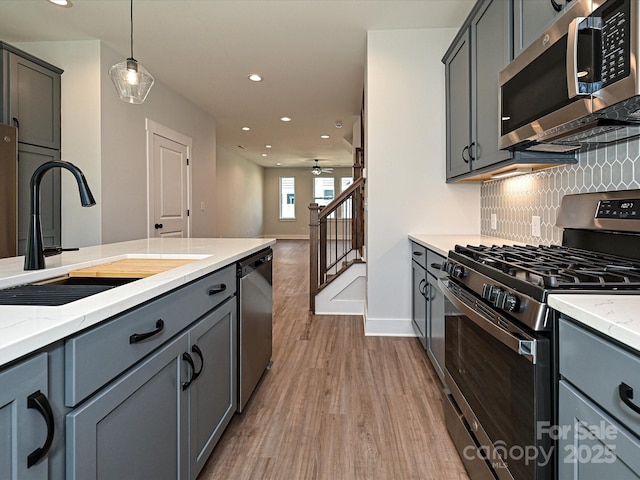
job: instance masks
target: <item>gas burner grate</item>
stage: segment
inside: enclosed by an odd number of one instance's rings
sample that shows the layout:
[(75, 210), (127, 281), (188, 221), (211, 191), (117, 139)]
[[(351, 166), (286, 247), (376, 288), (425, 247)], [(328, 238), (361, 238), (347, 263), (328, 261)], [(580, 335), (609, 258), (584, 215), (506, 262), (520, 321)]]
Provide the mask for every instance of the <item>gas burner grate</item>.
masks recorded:
[(534, 246), (530, 245), (498, 246), (463, 246), (457, 245), (456, 252), (478, 263), (498, 270), (505, 274), (536, 286), (548, 289), (559, 288), (629, 289), (640, 288), (640, 261), (592, 251), (560, 246)]

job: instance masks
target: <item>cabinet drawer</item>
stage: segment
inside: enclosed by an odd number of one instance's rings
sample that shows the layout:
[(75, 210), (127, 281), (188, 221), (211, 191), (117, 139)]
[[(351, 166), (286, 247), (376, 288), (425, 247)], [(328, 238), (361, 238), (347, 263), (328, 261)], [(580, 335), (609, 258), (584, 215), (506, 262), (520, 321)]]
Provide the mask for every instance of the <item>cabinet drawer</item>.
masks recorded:
[(447, 273), (440, 269), (445, 261), (445, 257), (427, 248), (427, 260), (426, 267), (428, 272), (436, 278), (446, 277)]
[(117, 316), (90, 330), (69, 339), (65, 346), (65, 402), (67, 406), (74, 406), (178, 333), (198, 318), (235, 293), (236, 289), (235, 266), (232, 265), (149, 302), (124, 314)]
[(640, 433), (640, 415), (624, 403), (619, 392), (619, 386), (624, 383), (633, 389), (633, 398), (631, 402), (640, 407), (640, 357), (562, 318), (559, 325), (560, 336), (560, 355), (559, 364), (560, 374), (606, 411), (636, 434)]
[(425, 247), (413, 242), (411, 242), (412, 255), (412, 259), (424, 268), (426, 268), (427, 256), (426, 249)]

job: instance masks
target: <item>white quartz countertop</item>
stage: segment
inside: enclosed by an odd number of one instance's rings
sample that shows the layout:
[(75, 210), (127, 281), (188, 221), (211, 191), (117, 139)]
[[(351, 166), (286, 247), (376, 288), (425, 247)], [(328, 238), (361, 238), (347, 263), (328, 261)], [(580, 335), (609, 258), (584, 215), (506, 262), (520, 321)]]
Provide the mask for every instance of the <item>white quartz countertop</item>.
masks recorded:
[(0, 306), (0, 366), (111, 317), (189, 282), (222, 268), (275, 243), (275, 239), (239, 238), (153, 238), (82, 248), (78, 251), (66, 252), (56, 256), (46, 258), (46, 269), (24, 272), (23, 267), (24, 257), (0, 258), (0, 289), (64, 275), (73, 270), (127, 258), (183, 258), (196, 260), (185, 265), (145, 278), (60, 306)]
[(548, 298), (549, 306), (583, 324), (640, 352), (640, 295), (604, 294), (595, 295), (585, 294), (551, 294)]
[(457, 244), (464, 245), (483, 245), (487, 246), (496, 245), (507, 245), (522, 244), (519, 242), (498, 237), (482, 235), (456, 234), (449, 235), (433, 234), (409, 234), (409, 239), (446, 257), (449, 251), (453, 249)]

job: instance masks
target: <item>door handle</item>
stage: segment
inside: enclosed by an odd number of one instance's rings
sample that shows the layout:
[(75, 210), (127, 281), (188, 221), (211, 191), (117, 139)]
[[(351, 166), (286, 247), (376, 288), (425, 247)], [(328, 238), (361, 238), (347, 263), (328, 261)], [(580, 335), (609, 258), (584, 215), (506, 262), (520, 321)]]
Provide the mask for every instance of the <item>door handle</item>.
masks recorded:
[(47, 430), (47, 434), (45, 442), (43, 446), (35, 449), (33, 452), (28, 455), (27, 462), (27, 467), (29, 468), (37, 463), (46, 456), (52, 444), (55, 430), (54, 423), (54, 418), (51, 406), (46, 396), (39, 391), (37, 391), (29, 396), (27, 400), (27, 407), (30, 409), (36, 409), (43, 417), (46, 423)]
[(161, 223), (156, 223), (154, 226), (155, 229), (159, 229), (163, 228), (163, 224)]

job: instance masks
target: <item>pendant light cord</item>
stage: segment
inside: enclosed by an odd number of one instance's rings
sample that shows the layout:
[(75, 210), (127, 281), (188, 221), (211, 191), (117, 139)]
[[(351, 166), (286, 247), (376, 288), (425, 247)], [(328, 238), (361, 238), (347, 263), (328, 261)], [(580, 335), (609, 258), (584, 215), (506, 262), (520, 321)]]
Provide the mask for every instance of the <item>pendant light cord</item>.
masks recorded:
[(131, 0), (130, 3), (130, 38), (131, 54), (131, 58), (134, 59), (133, 52), (133, 4), (133, 0)]

